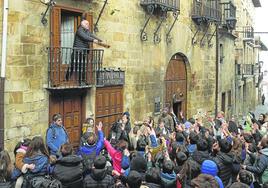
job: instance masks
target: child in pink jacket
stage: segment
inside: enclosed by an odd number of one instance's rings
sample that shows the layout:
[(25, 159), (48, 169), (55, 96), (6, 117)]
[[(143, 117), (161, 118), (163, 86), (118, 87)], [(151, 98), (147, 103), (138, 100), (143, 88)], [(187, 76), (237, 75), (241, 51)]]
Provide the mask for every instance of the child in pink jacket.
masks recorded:
[(122, 140), (119, 141), (116, 146), (117, 149), (113, 148), (110, 143), (109, 141), (105, 140), (104, 143), (105, 147), (107, 150), (112, 159), (113, 163), (113, 169), (119, 173), (121, 174), (123, 173), (122, 168), (129, 166), (129, 159), (127, 155), (124, 155), (124, 153), (129, 153), (124, 151), (127, 150), (128, 145), (126, 141)]

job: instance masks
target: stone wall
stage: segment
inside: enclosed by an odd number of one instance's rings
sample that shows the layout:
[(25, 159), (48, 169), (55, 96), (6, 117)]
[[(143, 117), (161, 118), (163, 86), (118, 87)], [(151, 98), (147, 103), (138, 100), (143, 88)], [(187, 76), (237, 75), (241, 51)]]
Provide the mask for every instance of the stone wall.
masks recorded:
[[(192, 46), (192, 38), (197, 28), (190, 18), (191, 12), (191, 1), (181, 1), (181, 9), (179, 17), (171, 33), (172, 41), (169, 45), (164, 37), (173, 21), (172, 15), (168, 13), (168, 18), (164, 23), (160, 30), (162, 41), (158, 44), (154, 44), (152, 37), (160, 18), (153, 17), (146, 29), (148, 36), (148, 41), (142, 42), (140, 38), (140, 30), (143, 26), (148, 15), (139, 4), (139, 1), (127, 0), (110, 1), (101, 18), (97, 35), (112, 47), (105, 50), (103, 66), (112, 67), (120, 67), (126, 71), (126, 83), (124, 87), (124, 108), (130, 108), (131, 118), (140, 120), (146, 115), (150, 115), (154, 108), (154, 98), (159, 96), (164, 104), (164, 79), (168, 63), (173, 55), (177, 53), (184, 54), (187, 58), (187, 104), (189, 117), (196, 114), (198, 109), (202, 108), (206, 111), (214, 112), (215, 102), (215, 73), (216, 55), (215, 37), (211, 38), (213, 46), (209, 47), (207, 43), (208, 37), (205, 37), (205, 44), (202, 48), (199, 42), (204, 32), (197, 34), (197, 44)], [(8, 31), (8, 49), (5, 100), (5, 148), (11, 151), (17, 141), (24, 137), (42, 134), (44, 137), (49, 119), (48, 115), (49, 93), (44, 87), (47, 83), (47, 59), (45, 50), (49, 43), (49, 27), (41, 24), (41, 13), (45, 11), (46, 6), (42, 5), (39, 0), (10, 0)], [(103, 2), (95, 0), (90, 3), (68, 0), (58, 0), (57, 5), (73, 7), (92, 12), (95, 22)], [(93, 107), (88, 106), (87, 112), (94, 112)], [(210, 35), (215, 30), (213, 25), (209, 30)], [(93, 101), (94, 95), (90, 95), (87, 101)]]
[[(235, 107), (236, 103), (235, 98), (236, 93), (235, 92), (235, 55), (234, 57), (235, 48), (234, 44), (235, 38), (233, 35), (227, 33), (223, 34), (224, 33), (220, 34), (220, 39), (219, 43), (222, 45), (223, 51), (223, 56), (218, 58), (222, 59), (219, 62), (219, 99), (218, 104), (219, 108), (217, 109), (221, 110), (222, 93), (225, 92), (226, 96), (225, 99), (225, 109), (226, 117), (231, 117), (235, 112)], [(229, 92), (231, 92), (231, 105), (228, 104)], [(221, 52), (218, 53), (221, 54)]]

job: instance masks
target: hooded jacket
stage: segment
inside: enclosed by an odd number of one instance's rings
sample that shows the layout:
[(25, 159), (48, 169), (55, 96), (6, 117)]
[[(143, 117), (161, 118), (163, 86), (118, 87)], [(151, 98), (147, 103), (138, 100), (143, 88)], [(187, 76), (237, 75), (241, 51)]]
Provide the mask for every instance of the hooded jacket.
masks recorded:
[(114, 180), (111, 176), (107, 174), (107, 170), (105, 169), (92, 169), (91, 174), (87, 175), (84, 179), (84, 188), (108, 188), (113, 186), (114, 184)]
[(104, 141), (104, 136), (103, 131), (98, 131), (98, 140), (96, 144), (94, 145), (87, 145), (89, 144), (84, 145), (79, 148), (78, 155), (82, 155), (84, 154), (89, 155), (94, 151), (96, 151), (96, 155), (99, 155), (100, 152), (103, 147)]
[(52, 173), (54, 177), (60, 181), (64, 185), (69, 184), (78, 180), (81, 180), (82, 183), (83, 173), (83, 171), (82, 158), (76, 155), (69, 155), (64, 157), (63, 157), (56, 162), (54, 169)]
[(231, 183), (232, 174), (233, 166), (233, 155), (230, 153), (224, 153), (220, 151), (213, 160), (217, 165), (219, 170), (218, 176), (220, 177), (224, 185), (225, 186), (226, 186), (230, 183)]
[(49, 149), (51, 155), (56, 155), (60, 148), (60, 146), (68, 142), (69, 140), (68, 135), (66, 131), (63, 126), (59, 126), (55, 124), (51, 124), (47, 131), (46, 138), (46, 143)]
[(164, 188), (174, 188), (176, 185), (176, 174), (174, 172), (171, 174), (161, 172), (160, 174), (162, 186)]
[(24, 163), (29, 164), (34, 164), (35, 166), (35, 168), (31, 170), (29, 169), (26, 174), (31, 176), (42, 175), (47, 174), (49, 163), (48, 157), (43, 154), (39, 153), (37, 155), (30, 157), (25, 157), (23, 161)]

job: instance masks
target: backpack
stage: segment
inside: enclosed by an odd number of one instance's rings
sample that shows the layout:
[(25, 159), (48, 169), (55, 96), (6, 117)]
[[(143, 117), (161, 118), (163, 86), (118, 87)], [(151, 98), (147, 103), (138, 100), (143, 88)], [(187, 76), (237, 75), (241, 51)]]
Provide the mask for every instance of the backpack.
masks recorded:
[(27, 176), (24, 178), (24, 182), (23, 183), (22, 188), (62, 188), (62, 185), (60, 181), (51, 177), (52, 176), (47, 175), (45, 176), (37, 176), (33, 177)]

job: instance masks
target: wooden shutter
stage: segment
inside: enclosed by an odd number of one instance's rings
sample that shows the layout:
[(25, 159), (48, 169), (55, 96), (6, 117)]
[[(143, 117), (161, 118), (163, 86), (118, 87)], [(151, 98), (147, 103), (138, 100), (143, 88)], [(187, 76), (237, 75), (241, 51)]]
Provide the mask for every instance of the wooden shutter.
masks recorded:
[(58, 7), (53, 7), (51, 13), (51, 46), (56, 47), (60, 47), (60, 31), (61, 15), (61, 9)]

